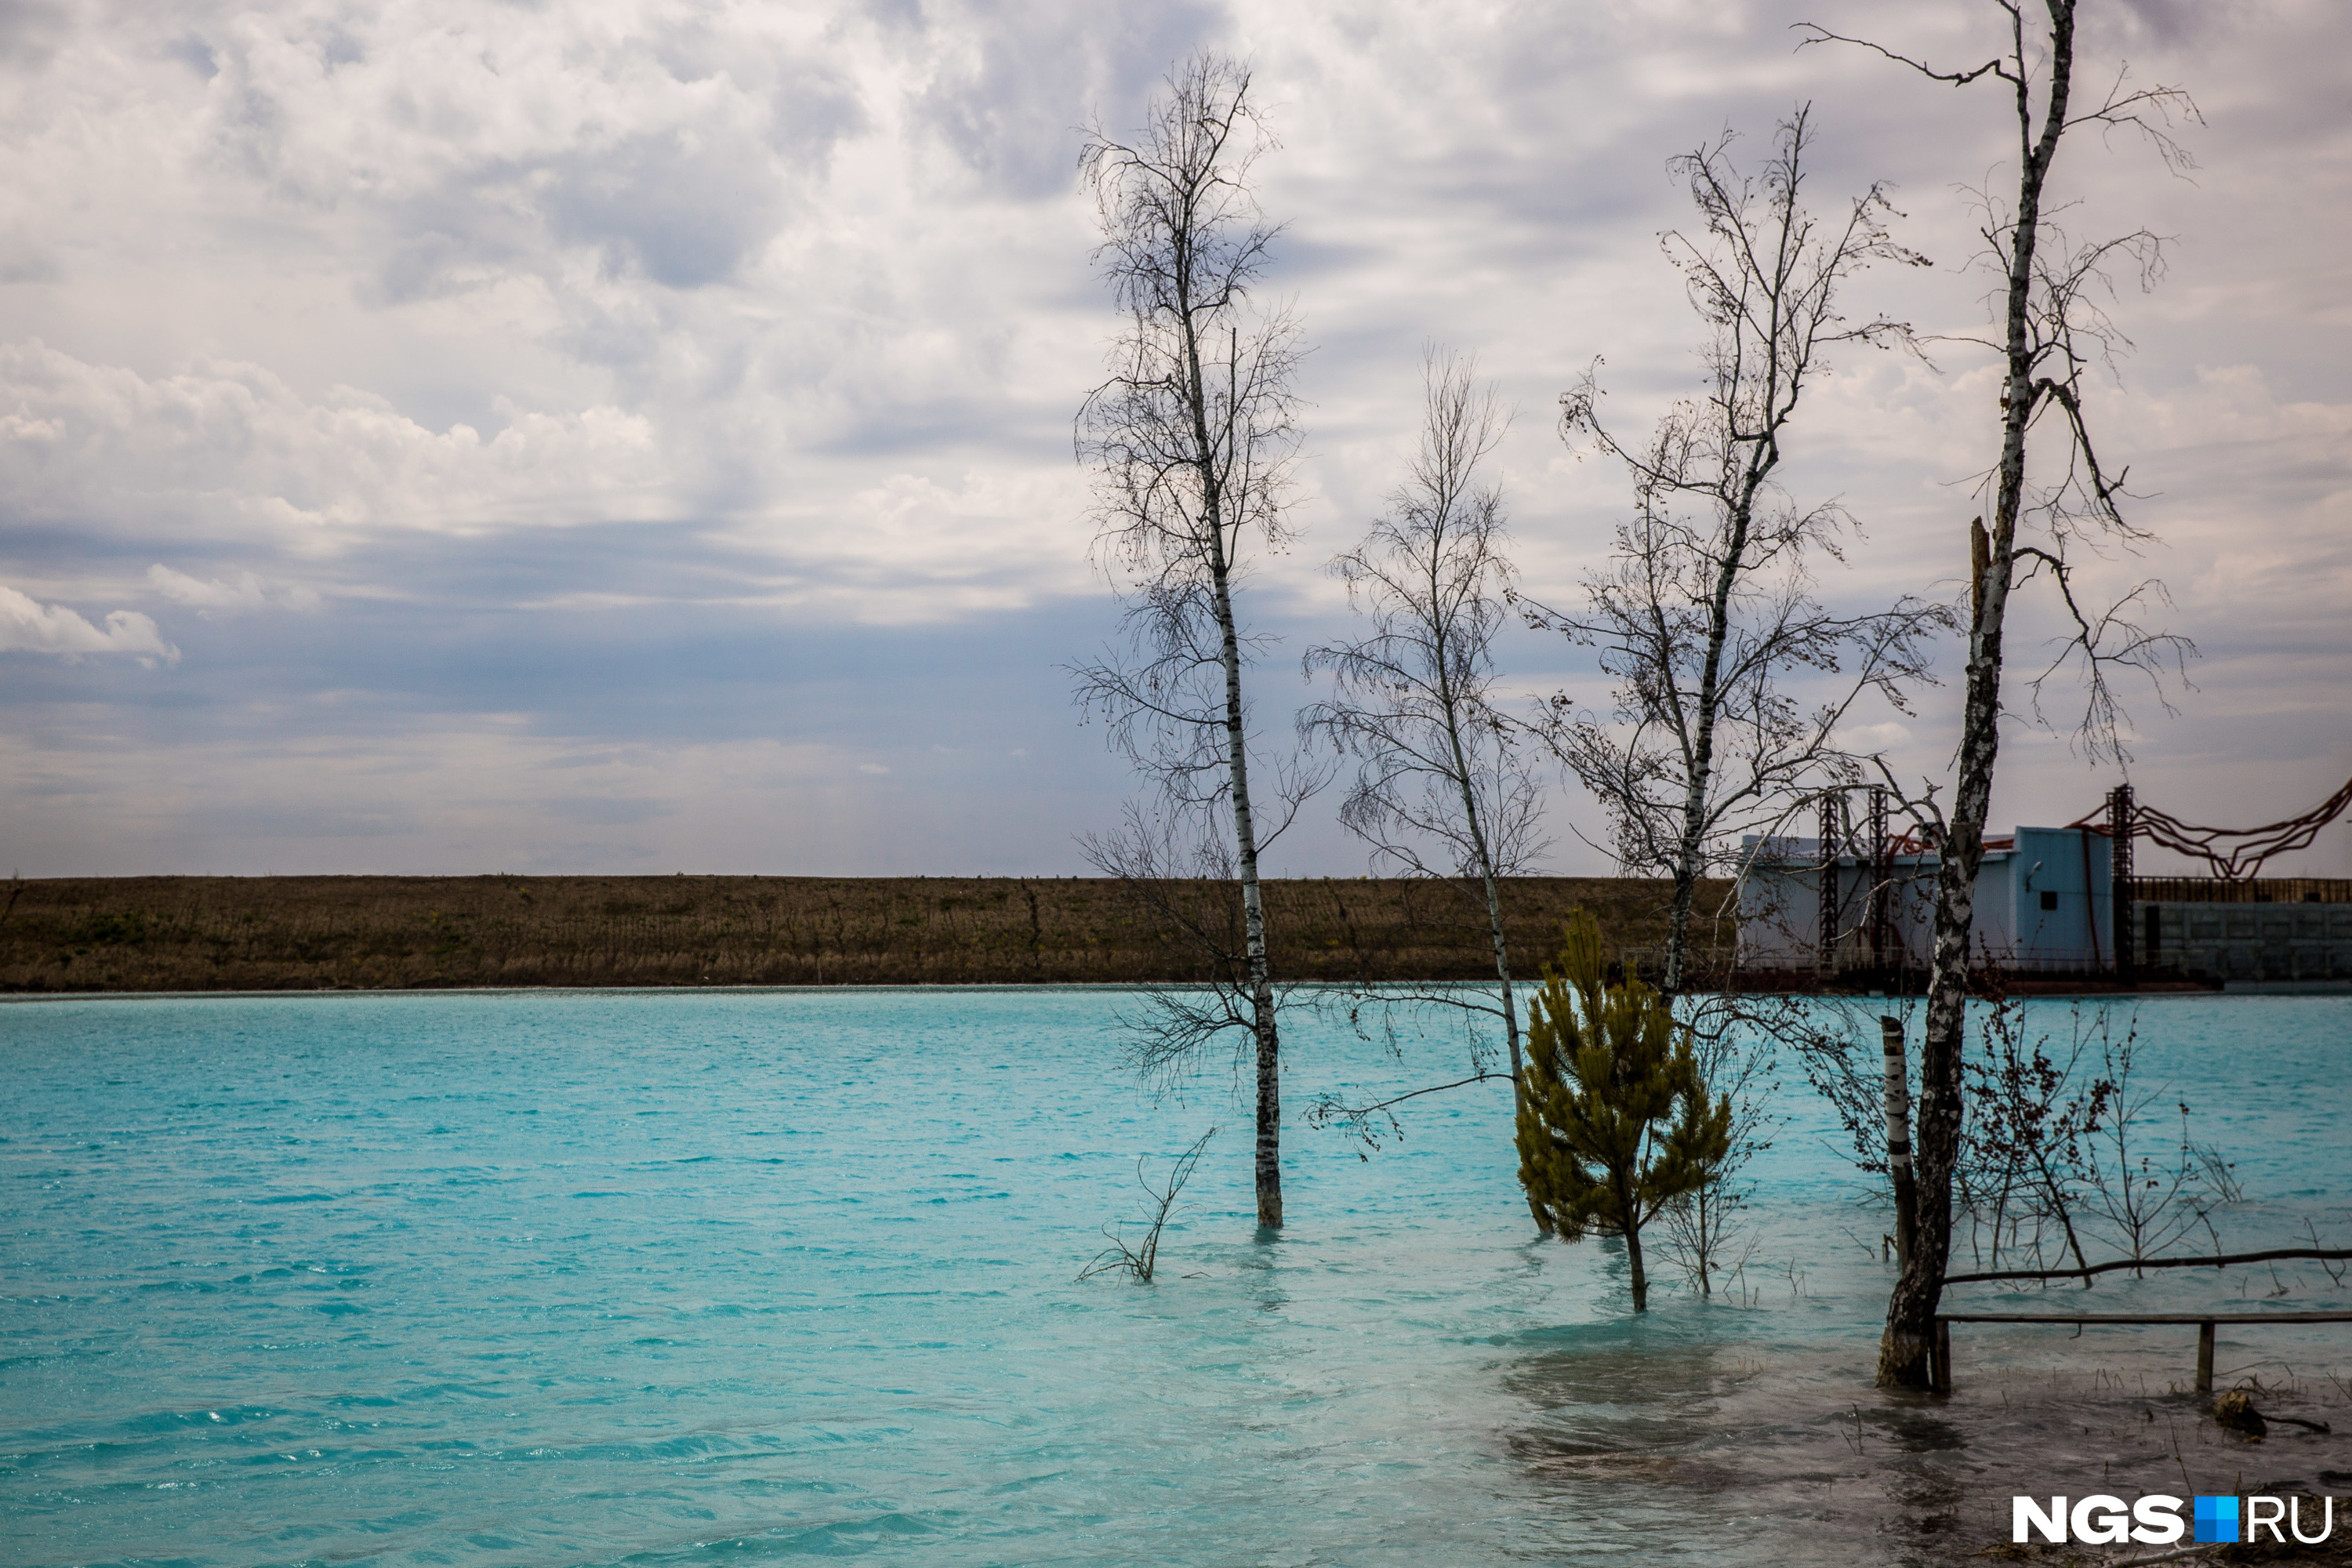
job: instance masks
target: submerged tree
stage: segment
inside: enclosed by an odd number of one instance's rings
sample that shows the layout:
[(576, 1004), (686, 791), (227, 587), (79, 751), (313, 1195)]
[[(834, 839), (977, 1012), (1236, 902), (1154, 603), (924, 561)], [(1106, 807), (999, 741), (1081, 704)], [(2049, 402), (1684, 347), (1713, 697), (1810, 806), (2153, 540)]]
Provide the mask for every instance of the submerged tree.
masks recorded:
[[(2222, 1249), (2211, 1215), (2239, 1196), (2230, 1164), (2216, 1148), (2190, 1137), (2190, 1108), (2165, 1085), (2150, 1087), (2136, 1077), (2137, 1026), (2128, 1021), (2118, 1038), (2107, 1006), (2074, 1006), (2063, 1057), (2053, 1052), (2051, 1037), (2030, 1031), (2019, 1003), (2001, 996), (1984, 1021), (1982, 1054), (1965, 1063), (1969, 1110), (1956, 1178), (1958, 1212), (1968, 1218), (1978, 1261), (1987, 1270), (2064, 1272), (2063, 1258), (2071, 1256), (2085, 1289), (2094, 1282), (2084, 1238), (2111, 1244), (2134, 1264), (2153, 1258), (2200, 1229), (2217, 1256)], [(2140, 1133), (2168, 1104), (2179, 1115), (2179, 1138), (2150, 1152)]]
[[(2012, 588), (2042, 571), (2053, 577), (2074, 627), (2052, 669), (2075, 657), (2088, 675), (2089, 700), (2081, 731), (2095, 753), (2116, 752), (2121, 711), (2109, 679), (2119, 668), (2154, 677), (2189, 650), (2185, 641), (2145, 629), (2133, 609), (2162, 591), (2145, 583), (2104, 612), (2085, 613), (2074, 590), (2074, 562), (2082, 545), (2101, 540), (2131, 547), (2148, 537), (2125, 519), (2125, 472), (2105, 467), (2095, 448), (2085, 411), (2088, 374), (2124, 342), (2095, 303), (2115, 264), (2136, 263), (2146, 283), (2161, 259), (2157, 237), (2144, 230), (2097, 244), (2078, 244), (2055, 222), (2049, 181), (2066, 133), (2083, 128), (2137, 130), (2174, 169), (2189, 161), (2169, 133), (2173, 115), (2196, 112), (2178, 88), (2132, 89), (2124, 71), (2089, 108), (2073, 98), (2078, 0), (2041, 0), (2030, 23), (2028, 0), (1991, 0), (2003, 16), (2007, 40), (1995, 58), (1968, 70), (1942, 71), (1870, 42), (1864, 46), (1936, 82), (1962, 87), (1989, 78), (2005, 87), (2017, 138), (2017, 189), (2006, 202), (1984, 197), (1984, 263), (2001, 279), (1996, 336), (1982, 342), (2003, 363), (1998, 458), (1982, 479), (1991, 497), (1990, 533), (1980, 516), (1969, 523), (1969, 635), (1957, 784), (1940, 842), (1915, 1158), (1919, 1237), (1891, 1298), (1876, 1376), (1881, 1386), (1929, 1387), (1933, 1327), (1950, 1248), (1952, 1180), (1960, 1152), (1963, 1112), (1962, 1055), (1974, 906), (2003, 713), (2004, 629)], [(2030, 482), (2027, 461), (2030, 434), (2054, 422), (2059, 451)], [(1859, 42), (1815, 27), (1809, 41)]]
[[(1367, 628), (1361, 637), (1310, 649), (1305, 667), (1331, 672), (1336, 694), (1302, 713), (1300, 729), (1359, 764), (1339, 814), (1343, 826), (1371, 847), (1376, 863), (1458, 890), (1490, 951), (1496, 982), (1493, 994), (1412, 987), (1374, 994), (1373, 1005), (1463, 1007), (1491, 1016), (1503, 1033), (1517, 1103), (1523, 1104), (1521, 1033), (1502, 904), (1501, 879), (1528, 871), (1542, 851), (1539, 793), (1517, 748), (1517, 731), (1494, 703), (1496, 637), (1507, 617), (1513, 574), (1500, 549), (1505, 538), (1501, 494), (1480, 473), (1506, 428), (1493, 392), (1478, 384), (1472, 360), (1430, 353), (1424, 363), (1425, 414), (1420, 446), (1389, 508), (1362, 543), (1332, 563)], [(1358, 1121), (1397, 1101), (1339, 1111)], [(1490, 1077), (1481, 1058), (1468, 1083)], [(1549, 1226), (1545, 1210), (1529, 1200), (1539, 1226)]]
[(1692, 1051), (1696, 1070), (1706, 1089), (1729, 1103), (1724, 1154), (1705, 1167), (1702, 1177), (1691, 1189), (1665, 1205), (1659, 1214), (1662, 1239), (1671, 1259), (1703, 1296), (1712, 1296), (1715, 1280), (1738, 1272), (1758, 1244), (1746, 1218), (1755, 1185), (1748, 1168), (1754, 1159), (1770, 1149), (1777, 1119), (1771, 1108), (1776, 1054), (1771, 1036), (1723, 1026), (1719, 1019), (1712, 1028), (1693, 1037)]
[(1727, 1097), (1710, 1096), (1685, 1031), (1677, 1026), (1668, 1001), (1636, 978), (1610, 978), (1603, 970), (1601, 932), (1590, 911), (1580, 911), (1569, 926), (1558, 970), (1546, 970), (1544, 984), (1530, 1003), (1524, 1102), (1517, 1124), (1521, 1183), (1567, 1240), (1577, 1240), (1591, 1230), (1624, 1239), (1634, 1310), (1646, 1310), (1647, 1291), (1641, 1231), (1667, 1205), (1704, 1186), (1729, 1152), (1734, 1110)]
[[(1666, 236), (1665, 249), (1684, 272), (1692, 306), (1707, 327), (1706, 395), (1670, 411), (1645, 446), (1628, 445), (1602, 420), (1594, 373), (1563, 398), (1563, 430), (1622, 463), (1633, 480), (1633, 518), (1618, 528), (1612, 559), (1585, 578), (1581, 610), (1530, 609), (1530, 623), (1598, 649), (1601, 669), (1617, 683), (1607, 716), (1574, 715), (1565, 697), (1555, 700), (1548, 733), (1566, 769), (1601, 802), (1612, 826), (1615, 857), (1628, 871), (1672, 879), (1673, 891), (1663, 988), (1671, 998), (1684, 991), (1696, 883), (1734, 858), (1740, 836), (1775, 824), (1799, 797), (1856, 772), (1836, 741), (1835, 729), (1866, 691), (1905, 709), (1905, 685), (1925, 679), (1928, 637), (1951, 621), (1948, 610), (1906, 598), (1885, 612), (1833, 614), (1811, 596), (1810, 561), (1836, 557), (1853, 521), (1835, 501), (1800, 505), (1777, 481), (1800, 405), (1840, 345), (1913, 348), (1912, 328), (1883, 316), (1853, 323), (1838, 313), (1841, 287), (1872, 262), (1926, 263), (1890, 237), (1892, 208), (1880, 186), (1846, 205), (1836, 222), (1818, 222), (1802, 203), (1811, 114), (1802, 108), (1782, 125), (1761, 177), (1743, 175), (1731, 163), (1729, 135), (1675, 161), (1705, 224), (1701, 237)], [(1838, 679), (1828, 700), (1808, 711), (1783, 688), (1789, 679), (1815, 672)]]
[(1175, 1159), (1166, 1177), (1156, 1185), (1148, 1176), (1145, 1157), (1138, 1157), (1136, 1181), (1150, 1201), (1150, 1212), (1137, 1223), (1138, 1239), (1129, 1241), (1125, 1225), (1106, 1221), (1101, 1232), (1110, 1245), (1094, 1257), (1077, 1277), (1082, 1281), (1105, 1273), (1121, 1273), (1142, 1284), (1153, 1283), (1162, 1235), (1198, 1163), (1217, 1131), (1212, 1127)]
[(2049, 1054), (2046, 1038), (2029, 1036), (2021, 1003), (2011, 995), (1996, 994), (1983, 1024), (1981, 1054), (1964, 1063), (1965, 1092), (1971, 1111), (1964, 1120), (1961, 1153), (1955, 1171), (1960, 1210), (1976, 1222), (1970, 1228), (1990, 1237), (1991, 1268), (2000, 1268), (2004, 1238), (2012, 1250), (2029, 1249), (2037, 1267), (2042, 1262), (2045, 1240), (2088, 1268), (2076, 1212), (2088, 1170), (2089, 1141), (2113, 1110), (2114, 1082), (2104, 1078), (2084, 1081), (2079, 1013), (2075, 1047), (2062, 1062)]
[(1252, 645), (1234, 602), (1250, 544), (1279, 547), (1289, 535), (1283, 511), (1286, 468), (1295, 450), (1297, 328), (1278, 310), (1257, 310), (1252, 292), (1277, 229), (1264, 222), (1250, 183), (1254, 162), (1271, 143), (1249, 99), (1249, 72), (1223, 57), (1201, 56), (1172, 74), (1146, 126), (1129, 142), (1094, 132), (1080, 162), (1097, 200), (1103, 240), (1096, 254), (1128, 319), (1112, 352), (1111, 376), (1087, 399), (1076, 426), (1078, 455), (1096, 470), (1097, 558), (1126, 600), (1127, 650), (1076, 670), (1079, 700), (1157, 788), (1158, 826), (1139, 812), (1120, 834), (1087, 842), (1097, 867), (1134, 885), (1188, 870), (1228, 873), (1240, 888), (1239, 972), (1220, 962), (1207, 1001), (1165, 991), (1139, 1024), (1135, 1053), (1147, 1069), (1171, 1070), (1213, 1038), (1234, 1035), (1255, 1070), (1255, 1184), (1259, 1224), (1281, 1226), (1278, 1003), (1268, 963), (1258, 858), (1307, 787), (1294, 773), (1277, 776), (1277, 822), (1264, 822), (1253, 789), (1250, 719), (1243, 681)]

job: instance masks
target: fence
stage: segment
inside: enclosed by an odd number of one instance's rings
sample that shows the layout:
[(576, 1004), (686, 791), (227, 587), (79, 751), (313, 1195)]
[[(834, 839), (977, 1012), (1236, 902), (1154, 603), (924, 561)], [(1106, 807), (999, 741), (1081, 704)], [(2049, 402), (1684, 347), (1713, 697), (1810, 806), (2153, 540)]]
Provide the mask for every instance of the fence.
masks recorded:
[(2131, 900), (2142, 903), (2189, 902), (2210, 903), (2352, 903), (2352, 879), (2275, 878), (2231, 882), (2211, 878), (2191, 877), (2154, 878), (2141, 877), (2130, 880)]

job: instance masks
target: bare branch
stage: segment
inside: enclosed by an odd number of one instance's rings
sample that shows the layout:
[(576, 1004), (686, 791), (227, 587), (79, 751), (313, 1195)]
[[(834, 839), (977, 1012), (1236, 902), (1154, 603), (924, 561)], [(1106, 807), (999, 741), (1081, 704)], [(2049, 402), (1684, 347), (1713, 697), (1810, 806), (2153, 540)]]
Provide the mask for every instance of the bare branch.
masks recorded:
[(2046, 568), (2057, 584), (2062, 600), (2074, 628), (2070, 636), (2054, 640), (2055, 651), (2049, 664), (2026, 682), (2036, 719), (2045, 723), (2042, 704), (2047, 682), (2080, 662), (2079, 691), (2085, 710), (2070, 735), (2091, 760), (2127, 763), (2132, 756), (2123, 739), (2129, 718), (2113, 684), (2112, 671), (2130, 670), (2145, 678), (2158, 701), (2168, 714), (2176, 712), (2165, 690), (2166, 676), (2187, 686), (2186, 664), (2199, 650), (2187, 636), (2150, 629), (2134, 617), (2132, 611), (2142, 603), (2171, 603), (2163, 583), (2147, 578), (2095, 615), (2087, 615), (2076, 599), (2070, 564), (2040, 547), (2022, 546), (2015, 553), (2029, 563), (2017, 581), (2029, 582), (2038, 570)]
[(1790, 25), (1807, 35), (1799, 41), (1798, 48), (1823, 43), (1843, 43), (1865, 48), (1891, 61), (1909, 68), (1930, 79), (1956, 86), (1966, 86), (1988, 75), (2013, 80), (2009, 63), (2000, 56), (1972, 69), (1962, 71), (1939, 71), (1919, 60), (1886, 48), (1873, 41), (1836, 34), (1808, 21)]
[(1161, 1237), (1182, 1191), (1216, 1130), (1213, 1127), (1175, 1160), (1165, 1181), (1155, 1186), (1147, 1175), (1143, 1158), (1137, 1161), (1137, 1181), (1153, 1205), (1150, 1214), (1141, 1222), (1142, 1235), (1139, 1242), (1129, 1243), (1120, 1225), (1107, 1223), (1101, 1229), (1111, 1246), (1097, 1255), (1077, 1277), (1081, 1281), (1105, 1272), (1124, 1272), (1139, 1283), (1150, 1283), (1154, 1278)]
[(1444, 1083), (1425, 1086), (1361, 1106), (1349, 1105), (1340, 1097), (1328, 1093), (1316, 1099), (1305, 1115), (1308, 1124), (1318, 1128), (1335, 1125), (1346, 1125), (1367, 1148), (1379, 1148), (1381, 1137), (1374, 1123), (1385, 1123), (1391, 1136), (1402, 1136), (1402, 1129), (1393, 1113), (1393, 1108), (1414, 1099), (1490, 1081), (1517, 1081), (1514, 1074), (1481, 1069), (1470, 1076)]

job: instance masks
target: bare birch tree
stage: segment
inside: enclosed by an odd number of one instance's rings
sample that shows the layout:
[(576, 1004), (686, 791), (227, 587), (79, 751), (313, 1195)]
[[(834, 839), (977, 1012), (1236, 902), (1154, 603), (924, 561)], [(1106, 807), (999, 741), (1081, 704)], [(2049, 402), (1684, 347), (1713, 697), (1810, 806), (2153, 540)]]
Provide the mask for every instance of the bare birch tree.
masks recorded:
[[(1336, 695), (1302, 711), (1299, 728), (1359, 764), (1339, 818), (1386, 868), (1458, 889), (1483, 927), (1496, 976), (1491, 1001), (1467, 992), (1412, 987), (1390, 999), (1410, 1005), (1458, 1006), (1490, 1015), (1505, 1037), (1516, 1110), (1524, 1108), (1521, 1033), (1502, 905), (1501, 879), (1528, 871), (1543, 851), (1539, 787), (1518, 752), (1517, 730), (1494, 702), (1496, 637), (1507, 617), (1513, 570), (1500, 551), (1506, 536), (1501, 495), (1481, 474), (1507, 425), (1492, 390), (1477, 382), (1474, 360), (1430, 352), (1423, 362), (1425, 418), (1418, 448), (1388, 508), (1360, 544), (1331, 563), (1368, 629), (1361, 638), (1311, 648), (1304, 666), (1332, 674)], [(1357, 1120), (1432, 1089), (1344, 1111)], [(1530, 1198), (1538, 1226), (1549, 1231), (1549, 1215)], [(1493, 1076), (1477, 1058), (1470, 1083)]]
[[(1160, 1067), (1221, 1034), (1238, 1030), (1255, 1060), (1255, 1192), (1260, 1226), (1281, 1226), (1279, 1044), (1258, 862), (1271, 833), (1255, 810), (1244, 674), (1254, 645), (1234, 607), (1250, 543), (1278, 548), (1289, 536), (1283, 510), (1286, 468), (1295, 451), (1297, 328), (1280, 310), (1260, 310), (1252, 293), (1278, 230), (1262, 218), (1250, 178), (1255, 161), (1273, 144), (1250, 100), (1248, 71), (1224, 58), (1202, 55), (1172, 73), (1147, 123), (1129, 142), (1093, 131), (1081, 152), (1081, 170), (1096, 198), (1103, 237), (1096, 255), (1128, 320), (1111, 352), (1111, 375), (1087, 397), (1076, 422), (1076, 450), (1096, 470), (1097, 559), (1126, 600), (1127, 650), (1076, 671), (1080, 704), (1107, 722), (1111, 738), (1155, 784), (1168, 830), (1195, 835), (1213, 865), (1229, 868), (1240, 891), (1245, 975), (1209, 1010), (1180, 1006), (1145, 1019), (1138, 1054)], [(1102, 869), (1127, 878), (1167, 856), (1138, 816), (1128, 833), (1090, 845)]]
[[(1580, 715), (1558, 697), (1546, 730), (1566, 769), (1601, 802), (1613, 829), (1612, 851), (1626, 870), (1673, 879), (1663, 993), (1671, 1000), (1685, 989), (1696, 882), (1735, 858), (1739, 836), (1774, 825), (1798, 797), (1857, 772), (1837, 742), (1837, 727), (1867, 691), (1906, 711), (1905, 685), (1926, 679), (1929, 637), (1952, 620), (1946, 608), (1906, 598), (1886, 611), (1841, 616), (1811, 596), (1811, 559), (1837, 558), (1853, 521), (1836, 501), (1799, 505), (1777, 479), (1801, 403), (1842, 345), (1916, 349), (1911, 327), (1883, 316), (1850, 322), (1837, 311), (1841, 287), (1871, 263), (1925, 264), (1890, 237), (1891, 205), (1878, 185), (1823, 224), (1803, 205), (1804, 158), (1814, 136), (1807, 107), (1782, 123), (1761, 176), (1744, 175), (1732, 164), (1730, 134), (1675, 161), (1705, 224), (1699, 237), (1669, 233), (1664, 242), (1708, 332), (1706, 394), (1670, 411), (1645, 446), (1629, 446), (1602, 419), (1595, 372), (1563, 397), (1562, 431), (1623, 464), (1634, 482), (1633, 517), (1620, 526), (1609, 563), (1585, 576), (1580, 611), (1529, 607), (1529, 623), (1598, 649), (1601, 668), (1617, 685), (1606, 716)], [(1808, 711), (1782, 684), (1808, 673), (1837, 680), (1828, 700)]]
[[(2018, 182), (2012, 200), (1983, 199), (1985, 264), (1999, 276), (1997, 336), (1982, 341), (2003, 363), (1999, 458), (1982, 479), (1991, 495), (1990, 533), (1980, 516), (1970, 524), (1970, 622), (1958, 778), (1940, 846), (1915, 1154), (1918, 1238), (1891, 1297), (1877, 1372), (1880, 1386), (1929, 1387), (1933, 1326), (1951, 1245), (1952, 1178), (1961, 1148), (1963, 1030), (1969, 980), (1973, 906), (2003, 714), (2003, 635), (2011, 589), (2039, 570), (2054, 576), (2076, 630), (2065, 642), (2087, 666), (2091, 696), (2085, 734), (2112, 747), (2117, 711), (2107, 676), (2118, 668), (2153, 675), (2187, 645), (2137, 626), (2127, 606), (2149, 596), (2145, 584), (2108, 614), (2085, 616), (2074, 591), (2070, 549), (2099, 539), (2131, 545), (2147, 537), (2124, 517), (2125, 473), (2099, 460), (2084, 410), (2088, 374), (2122, 343), (2095, 303), (2112, 265), (2130, 260), (2148, 281), (2161, 257), (2157, 237), (2144, 231), (2091, 246), (2076, 243), (2053, 220), (2050, 177), (2067, 132), (2088, 127), (2137, 131), (2176, 171), (2189, 161), (2170, 132), (2176, 115), (2195, 116), (2194, 104), (2176, 87), (2133, 88), (2123, 69), (2087, 109), (2074, 99), (2077, 0), (1990, 0), (2003, 17), (2006, 40), (1997, 57), (1970, 69), (1946, 71), (1874, 44), (1812, 28), (1808, 42), (1857, 43), (1937, 82), (1962, 88), (1987, 78), (2004, 86), (2015, 122)], [(2028, 437), (2050, 417), (2059, 450), (2028, 480)]]

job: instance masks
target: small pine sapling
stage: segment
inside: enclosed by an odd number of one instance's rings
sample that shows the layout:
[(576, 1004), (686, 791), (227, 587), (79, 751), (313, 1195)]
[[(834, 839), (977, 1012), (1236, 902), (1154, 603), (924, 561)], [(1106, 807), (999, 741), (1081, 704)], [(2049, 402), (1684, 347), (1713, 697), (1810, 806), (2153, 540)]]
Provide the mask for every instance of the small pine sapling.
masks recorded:
[(1733, 1112), (1728, 1096), (1710, 1096), (1686, 1030), (1677, 1026), (1667, 1000), (1637, 979), (1605, 973), (1599, 923), (1587, 910), (1570, 921), (1558, 967), (1544, 970), (1544, 984), (1531, 1002), (1527, 1043), (1527, 1083), (1517, 1126), (1522, 1184), (1565, 1239), (1574, 1241), (1591, 1230), (1624, 1238), (1635, 1311), (1646, 1310), (1647, 1283), (1640, 1232), (1666, 1205), (1701, 1187), (1729, 1154)]

